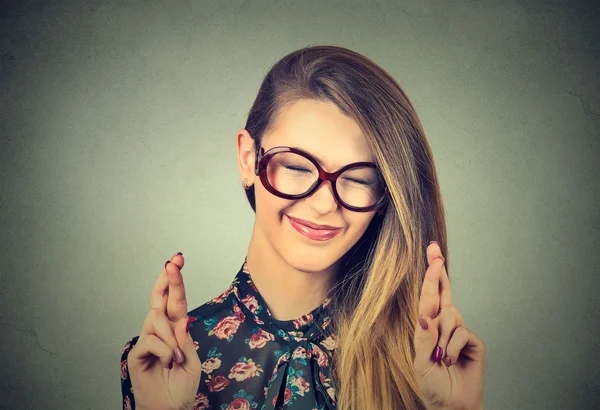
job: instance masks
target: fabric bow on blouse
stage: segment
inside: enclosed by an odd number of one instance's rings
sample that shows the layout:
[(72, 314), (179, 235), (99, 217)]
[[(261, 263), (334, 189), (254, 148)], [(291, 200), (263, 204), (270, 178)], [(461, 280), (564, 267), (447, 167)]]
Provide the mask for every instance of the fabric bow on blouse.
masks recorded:
[[(282, 344), (284, 348), (274, 352), (279, 358), (265, 391), (266, 399), (261, 410), (270, 410), (290, 406), (298, 410), (302, 409), (313, 410), (314, 408), (332, 410), (336, 408), (335, 401), (335, 390), (331, 379), (332, 371), (332, 356), (335, 345), (335, 335), (325, 337), (325, 330), (331, 323), (328, 309), (331, 299), (327, 298), (321, 305), (312, 312), (292, 321), (280, 321), (274, 318), (254, 284), (245, 261), (232, 286), (236, 299), (231, 301), (235, 309), (235, 304), (239, 306), (246, 320), (251, 319), (255, 324), (255, 334), (268, 333), (267, 337)], [(290, 401), (302, 394), (303, 405), (293, 405)]]

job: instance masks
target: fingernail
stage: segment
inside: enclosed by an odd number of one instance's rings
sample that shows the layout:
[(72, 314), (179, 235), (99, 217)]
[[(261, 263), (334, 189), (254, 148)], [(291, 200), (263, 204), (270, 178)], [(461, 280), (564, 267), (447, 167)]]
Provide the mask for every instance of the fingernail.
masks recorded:
[(438, 345), (434, 351), (433, 358), (433, 359), (435, 362), (439, 362), (441, 360), (442, 356), (442, 348), (439, 346)]
[(178, 348), (176, 348), (175, 351), (175, 355), (177, 363), (180, 364), (184, 361), (184, 357), (182, 351)]
[(178, 255), (183, 255), (181, 254), (183, 253), (179, 252), (175, 255), (177, 256)]
[(172, 369), (173, 365), (173, 360), (172, 358), (169, 364), (169, 369)]
[(432, 243), (436, 243), (437, 245), (437, 241), (430, 241), (429, 244), (430, 246)]
[(444, 360), (444, 362), (448, 368), (449, 367), (451, 366), (451, 359), (450, 361), (449, 357), (445, 357)]
[(419, 323), (422, 328), (422, 329), (426, 330), (428, 329), (428, 325), (426, 320), (421, 314), (419, 317)]
[(169, 264), (170, 262), (168, 259), (165, 263), (164, 267), (165, 267), (166, 270), (167, 264)]

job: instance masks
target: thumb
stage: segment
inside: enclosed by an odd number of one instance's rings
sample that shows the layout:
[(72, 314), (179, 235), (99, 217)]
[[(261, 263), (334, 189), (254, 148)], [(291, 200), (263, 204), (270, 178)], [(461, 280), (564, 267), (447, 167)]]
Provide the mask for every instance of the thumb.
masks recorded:
[(423, 315), (419, 317), (415, 332), (414, 342), (415, 346), (415, 359), (414, 364), (417, 375), (425, 373), (431, 366), (434, 363), (433, 358), (433, 353), (438, 341), (438, 326), (432, 319)]
[[(185, 368), (189, 372), (195, 374), (199, 374), (201, 370), (201, 365), (192, 336), (186, 329), (189, 329), (188, 324), (188, 317), (187, 315), (175, 323), (174, 331), (177, 342), (184, 356), (184, 360), (180, 365)], [(190, 319), (194, 319), (192, 316)]]

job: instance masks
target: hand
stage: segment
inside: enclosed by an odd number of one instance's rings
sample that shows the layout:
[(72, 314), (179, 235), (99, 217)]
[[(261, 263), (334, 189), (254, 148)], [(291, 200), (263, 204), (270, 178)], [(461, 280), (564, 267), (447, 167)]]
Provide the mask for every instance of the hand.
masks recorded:
[[(427, 249), (428, 267), (422, 288), (419, 305), (420, 325), (417, 325), (414, 338), (416, 353), (414, 364), (419, 389), (426, 401), (427, 409), (461, 409), (477, 410), (483, 409), (483, 399), (485, 348), (483, 343), (473, 332), (466, 328), (462, 315), (452, 303), (452, 294), (450, 284), (439, 245), (433, 242)], [(434, 360), (436, 345), (442, 349), (441, 360)]]
[[(127, 356), (128, 367), (137, 409), (188, 410), (192, 408), (199, 385), (201, 372), (201, 364), (191, 336), (187, 330), (187, 300), (182, 276), (180, 270), (184, 264), (183, 256), (177, 253), (161, 272), (151, 295), (151, 308), (145, 319), (139, 339)], [(183, 354), (176, 353), (178, 348)]]

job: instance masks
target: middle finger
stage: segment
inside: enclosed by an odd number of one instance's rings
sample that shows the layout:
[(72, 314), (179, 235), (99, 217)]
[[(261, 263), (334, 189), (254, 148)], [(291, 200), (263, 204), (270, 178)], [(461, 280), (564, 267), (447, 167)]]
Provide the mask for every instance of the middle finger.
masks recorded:
[[(163, 267), (151, 294), (150, 307), (151, 309), (155, 308), (160, 309), (166, 313), (168, 297), (168, 293), (169, 283), (165, 268)], [(172, 261), (180, 253), (176, 253), (170, 260)]]

